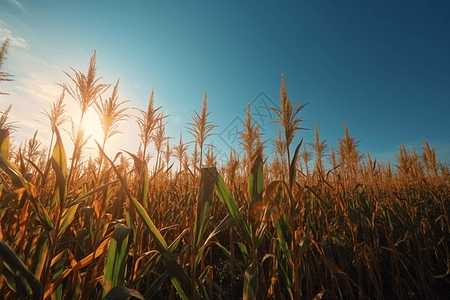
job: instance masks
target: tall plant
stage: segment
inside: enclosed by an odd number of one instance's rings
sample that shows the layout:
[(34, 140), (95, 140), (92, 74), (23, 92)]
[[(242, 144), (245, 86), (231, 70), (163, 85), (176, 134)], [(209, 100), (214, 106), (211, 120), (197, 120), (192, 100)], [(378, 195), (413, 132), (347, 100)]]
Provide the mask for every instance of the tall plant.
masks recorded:
[(66, 83), (60, 85), (72, 98), (76, 100), (81, 110), (81, 116), (77, 127), (76, 129), (72, 121), (72, 138), (74, 142), (74, 147), (71, 164), (67, 181), (69, 187), (79, 159), (81, 154), (81, 150), (88, 140), (84, 138), (84, 131), (82, 125), (83, 119), (88, 109), (94, 104), (96, 100), (110, 85), (106, 84), (98, 83), (101, 78), (97, 77), (96, 66), (96, 52), (94, 49), (94, 53), (91, 57), (87, 73), (85, 74), (72, 68), (71, 68), (74, 73), (74, 78), (66, 72), (63, 72), (67, 75), (74, 85), (74, 87)]
[(156, 130), (161, 119), (164, 118), (163, 114), (158, 111), (162, 108), (161, 107), (155, 108), (154, 105), (154, 89), (152, 89), (147, 109), (146, 111), (138, 109), (141, 115), (141, 116), (137, 118), (137, 122), (140, 130), (139, 136), (141, 140), (141, 148), (142, 152), (141, 157), (144, 160), (146, 157), (147, 149), (153, 138), (154, 131)]
[(284, 130), (285, 135), (285, 139), (288, 157), (288, 161), (291, 162), (290, 150), (290, 146), (298, 130), (305, 130), (306, 128), (300, 127), (300, 123), (304, 120), (296, 115), (308, 104), (299, 102), (294, 107), (290, 98), (288, 98), (287, 89), (284, 74), (282, 73), (281, 81), (280, 96), (280, 108), (275, 107), (271, 107), (272, 111), (276, 114), (278, 120), (274, 122), (281, 124)]
[[(10, 43), (10, 39), (8, 37), (3, 43), (1, 48), (0, 51), (0, 81), (12, 81), (12, 79), (10, 78), (12, 75), (2, 71), (3, 65), (6, 59), (6, 56), (8, 52), (8, 48)], [(0, 92), (0, 95), (8, 95), (8, 93), (4, 92)]]
[(208, 117), (211, 112), (207, 112), (207, 93), (205, 92), (203, 100), (202, 110), (200, 115), (195, 110), (192, 118), (193, 122), (188, 124), (191, 126), (187, 128), (189, 132), (193, 135), (195, 143), (199, 146), (200, 150), (200, 160), (199, 164), (200, 164), (199, 168), (202, 168), (203, 148), (204, 148), (206, 139), (212, 135), (212, 131), (217, 125), (210, 121), (208, 121)]

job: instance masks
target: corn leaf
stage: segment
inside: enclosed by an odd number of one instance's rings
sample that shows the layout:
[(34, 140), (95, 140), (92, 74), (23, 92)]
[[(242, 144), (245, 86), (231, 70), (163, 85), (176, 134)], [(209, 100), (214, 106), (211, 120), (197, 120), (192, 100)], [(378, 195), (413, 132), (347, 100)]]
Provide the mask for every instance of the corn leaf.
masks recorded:
[(136, 290), (127, 288), (123, 286), (118, 286), (116, 287), (115, 287), (108, 293), (104, 299), (107, 300), (125, 300), (138, 299), (145, 300), (145, 298), (138, 292)]
[(215, 191), (223, 205), (225, 206), (232, 218), (237, 228), (244, 239), (248, 245), (252, 245), (252, 239), (248, 228), (239, 209), (238, 208), (235, 200), (229, 191), (222, 177), (218, 173), (218, 180), (215, 186)]
[[(65, 262), (68, 256), (67, 251), (63, 251), (65, 252), (60, 253), (59, 258), (53, 265), (53, 261), (58, 257), (56, 257), (52, 260), (53, 280), (55, 281), (59, 279), (63, 274), (64, 269), (65, 265)], [(51, 298), (53, 300), (61, 300), (62, 298), (63, 290), (63, 286), (64, 285), (60, 284), (52, 295)]]
[(302, 139), (295, 149), (295, 152), (289, 167), (289, 187), (291, 191), (292, 189), (293, 185), (294, 186), (297, 170), (296, 166), (297, 162), (298, 154), (303, 141), (303, 139)]
[(66, 155), (62, 141), (59, 131), (56, 127), (55, 131), (57, 138), (54, 148), (52, 152), (52, 157), (60, 168), (62, 173), (64, 177), (65, 178), (67, 170), (67, 162)]
[(258, 283), (258, 278), (257, 270), (254, 266), (250, 265), (245, 272), (244, 277), (243, 299), (244, 300), (248, 300), (257, 299)]
[(39, 219), (44, 227), (47, 231), (51, 231), (53, 229), (53, 225), (51, 220), (47, 212), (38, 199), (35, 198), (36, 193), (36, 189), (32, 184), (27, 182), (27, 181), (20, 173), (15, 165), (8, 160), (1, 156), (0, 157), (0, 168), (4, 170), (11, 178), (14, 184), (21, 187), (25, 188), (30, 199), (37, 214)]
[(155, 297), (161, 288), (163, 284), (167, 279), (169, 276), (169, 274), (165, 271), (154, 281), (153, 282), (143, 295), (145, 299), (153, 299), (153, 297)]
[(72, 264), (72, 268), (64, 269), (62, 276), (59, 277), (56, 282), (51, 283), (47, 285), (44, 294), (44, 300), (55, 292), (55, 291), (65, 278), (72, 273), (74, 273), (72, 279), (78, 287), (80, 283), (76, 281), (77, 275), (80, 269), (85, 267), (92, 262), (92, 260), (99, 257), (105, 253), (109, 244), (111, 238), (109, 237), (103, 241), (97, 248), (95, 252), (95, 257), (93, 252), (88, 255), (79, 261)]
[(37, 300), (42, 298), (43, 288), (41, 284), (31, 271), (29, 270), (16, 254), (7, 244), (0, 240), (0, 256), (6, 266), (11, 270), (16, 282), (25, 280), (30, 287), (32, 291), (32, 298)]
[(115, 229), (109, 244), (105, 265), (104, 273), (103, 292), (103, 297), (105, 297), (113, 288), (124, 285), (126, 272), (126, 260), (128, 255), (129, 245), (129, 235), (131, 232), (130, 228), (121, 224), (118, 224)]
[(261, 201), (262, 199), (262, 194), (264, 189), (263, 182), (263, 161), (261, 155), (258, 155), (253, 164), (252, 167), (249, 177), (249, 192), (250, 200), (249, 198), (250, 203), (257, 203)]
[(50, 240), (46, 231), (41, 231), (41, 233), (38, 239), (33, 259), (31, 269), (37, 279), (41, 279), (42, 272), (45, 264), (46, 258), (48, 254), (49, 248), (49, 244)]
[(198, 201), (197, 206), (196, 216), (194, 230), (194, 242), (195, 250), (199, 249), (201, 244), (203, 235), (206, 229), (208, 219), (209, 219), (211, 210), (213, 195), (214, 197), (214, 187), (217, 181), (217, 173), (216, 168), (212, 167), (210, 168), (202, 168), (201, 173), (200, 192)]
[(2, 268), (1, 273), (10, 289), (16, 293), (24, 297), (29, 297), (31, 294), (31, 290), (26, 281), (22, 276), (15, 276), (15, 274), (9, 269), (8, 265), (3, 265)]
[(141, 200), (143, 205), (145, 209), (148, 209), (148, 201), (147, 197), (148, 191), (148, 184), (149, 180), (148, 175), (148, 168), (147, 164), (145, 160), (141, 160), (139, 157), (132, 153), (125, 150), (122, 150), (125, 152), (133, 158), (135, 169), (139, 176), (139, 185), (138, 183), (139, 191), (138, 200)]
[(74, 219), (78, 207), (80, 203), (77, 204), (70, 207), (64, 211), (63, 216), (61, 220), (61, 223), (58, 234), (59, 237), (64, 233), (67, 228), (72, 222)]
[(91, 196), (92, 196), (97, 193), (104, 190), (107, 186), (111, 185), (115, 185), (115, 184), (120, 181), (118, 179), (107, 183), (95, 189), (84, 195), (80, 195), (80, 197), (66, 205), (66, 207), (69, 207), (80, 203), (84, 200)]
[(0, 129), (0, 156), (5, 157), (3, 158), (8, 159), (9, 157), (9, 150), (10, 144), (9, 133), (8, 131), (4, 129)]
[(142, 218), (146, 227), (151, 233), (157, 247), (158, 251), (160, 251), (163, 259), (163, 263), (166, 269), (170, 275), (172, 282), (180, 295), (184, 299), (188, 299), (190, 292), (190, 279), (182, 268), (178, 263), (173, 255), (168, 248), (167, 244), (162, 236), (147, 213), (144, 208), (135, 198), (130, 196), (132, 201), (135, 206), (138, 213)]
[(166, 242), (142, 205), (138, 200), (134, 198), (128, 190), (125, 181), (111, 160), (106, 155), (101, 147), (97, 144), (99, 150), (109, 162), (118, 177), (127, 196), (134, 205), (138, 213), (144, 221), (144, 224), (152, 236), (158, 251), (160, 251), (164, 265), (171, 278), (172, 283), (182, 299), (189, 299), (191, 292), (191, 280), (172, 254), (169, 249)]
[[(217, 225), (207, 238), (201, 247), (199, 248), (195, 263), (195, 266), (198, 266), (202, 257), (204, 252), (209, 244), (212, 243), (212, 238), (229, 226), (230, 221), (231, 223), (231, 218), (229, 214), (227, 214), (225, 218)], [(227, 254), (229, 251), (225, 248)], [(220, 245), (219, 247), (224, 247)]]
[(67, 196), (66, 176), (67, 166), (66, 156), (59, 130), (55, 127), (55, 131), (57, 138), (54, 148), (52, 152), (52, 156), (51, 161), (52, 167), (56, 175), (55, 197), (57, 198), (60, 209), (63, 209), (65, 204), (65, 200)]

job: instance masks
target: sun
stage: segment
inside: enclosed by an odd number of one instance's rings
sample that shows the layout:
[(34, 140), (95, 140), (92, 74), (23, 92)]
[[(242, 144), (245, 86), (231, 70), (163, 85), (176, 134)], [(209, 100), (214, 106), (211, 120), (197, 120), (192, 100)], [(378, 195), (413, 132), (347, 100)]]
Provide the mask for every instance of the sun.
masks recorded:
[(98, 115), (93, 109), (87, 111), (82, 124), (85, 130), (85, 135), (87, 136), (91, 136), (90, 140), (94, 141), (94, 140), (101, 144), (103, 143), (104, 135), (102, 127), (99, 116)]
[[(83, 117), (81, 128), (84, 132), (84, 139), (89, 138), (88, 143), (87, 141), (86, 147), (90, 148), (97, 149), (97, 147), (94, 141), (97, 141), (101, 146), (103, 142), (103, 136), (104, 136), (101, 124), (99, 117), (96, 112), (92, 109), (88, 109)], [(73, 115), (73, 120), (80, 120), (81, 112), (78, 112)], [(78, 124), (74, 125), (78, 127)]]

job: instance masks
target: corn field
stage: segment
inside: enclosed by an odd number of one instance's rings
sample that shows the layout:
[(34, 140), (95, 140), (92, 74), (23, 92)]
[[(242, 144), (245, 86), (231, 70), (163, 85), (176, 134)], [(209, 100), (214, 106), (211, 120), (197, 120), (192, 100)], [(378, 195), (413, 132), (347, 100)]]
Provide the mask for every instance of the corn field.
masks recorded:
[[(280, 108), (272, 108), (278, 119), (279, 133), (270, 144), (262, 142), (259, 125), (253, 122), (249, 108), (240, 137), (245, 156), (241, 158), (232, 149), (227, 162), (218, 164), (213, 148), (206, 144), (216, 126), (209, 118), (206, 93), (201, 113), (195, 112), (188, 129), (194, 143), (185, 143), (181, 135), (178, 143), (170, 147), (164, 130), (167, 120), (161, 108), (155, 107), (153, 90), (146, 110), (138, 110), (139, 117), (131, 119), (127, 102), (118, 100), (119, 81), (113, 86), (100, 83), (96, 73), (96, 55), (94, 51), (87, 73), (67, 73), (69, 83), (61, 84), (62, 94), (44, 114), (48, 119), (52, 134), (51, 146), (43, 147), (36, 135), (18, 148), (11, 145), (9, 136), (19, 128), (7, 119), (12, 106), (0, 111), (0, 297), (4, 299), (343, 299), (447, 299), (450, 288), (450, 169), (436, 160), (436, 150), (425, 141), (422, 155), (399, 146), (396, 166), (378, 163), (367, 154), (359, 153), (357, 140), (344, 124), (344, 137), (338, 140), (338, 149), (329, 148), (315, 126), (315, 141), (308, 143), (300, 139), (302, 120), (299, 116), (306, 103), (293, 104), (288, 96), (285, 80), (282, 75), (280, 94)], [(136, 153), (122, 151), (109, 158), (105, 153), (109, 137), (120, 133), (120, 125), (126, 122), (138, 122), (140, 147)], [(94, 108), (101, 121), (104, 137), (95, 158), (84, 159), (82, 154), (87, 138), (83, 128), (83, 116)], [(74, 100), (80, 105), (81, 117), (78, 123), (72, 123), (73, 153), (66, 153), (60, 126), (68, 121), (64, 102)], [(326, 158), (331, 168), (324, 168)], [(151, 156), (157, 162), (148, 164)]]

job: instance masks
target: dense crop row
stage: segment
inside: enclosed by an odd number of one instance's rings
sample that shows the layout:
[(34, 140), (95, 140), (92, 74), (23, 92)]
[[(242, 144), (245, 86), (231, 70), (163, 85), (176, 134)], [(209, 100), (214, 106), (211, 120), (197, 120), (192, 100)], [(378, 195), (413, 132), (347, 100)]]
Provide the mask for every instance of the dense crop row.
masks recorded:
[[(172, 148), (166, 147), (164, 116), (160, 108), (154, 108), (153, 92), (146, 111), (140, 110), (138, 121), (141, 146), (138, 153), (121, 152), (110, 158), (104, 152), (108, 139), (119, 132), (119, 122), (130, 116), (117, 97), (118, 82), (114, 87), (110, 97), (105, 100), (98, 98), (109, 86), (97, 82), (94, 53), (87, 73), (75, 72), (70, 84), (61, 85), (63, 93), (47, 113), (54, 137), (49, 151), (42, 148), (36, 136), (13, 152), (9, 137), (16, 128), (8, 119), (9, 108), (0, 113), (0, 293), (2, 299), (133, 299), (381, 299), (442, 299), (449, 295), (439, 292), (449, 290), (450, 254), (450, 176), (449, 169), (436, 161), (435, 152), (426, 142), (421, 156), (400, 146), (397, 167), (378, 163), (358, 152), (358, 142), (350, 134), (346, 126), (337, 150), (331, 149), (329, 159), (331, 170), (324, 170), (323, 161), (327, 148), (326, 141), (321, 141), (316, 126), (314, 143), (292, 145), (303, 120), (297, 116), (306, 104), (292, 105), (282, 77), (279, 109), (274, 109), (280, 124), (278, 138), (271, 143), (276, 156), (269, 162), (265, 153), (268, 145), (261, 142), (259, 128), (248, 112), (241, 138), (245, 156), (240, 159), (233, 150), (227, 163), (218, 167), (213, 149), (204, 147), (215, 126), (208, 118), (206, 93), (201, 113), (195, 113), (189, 128), (196, 145), (191, 153), (182, 139)], [(83, 115), (93, 106), (98, 113), (104, 130), (104, 140), (95, 159), (83, 160), (82, 154), (86, 139), (83, 128)], [(74, 152), (68, 157), (58, 128), (67, 121), (64, 101), (66, 93), (78, 101), (82, 114), (72, 133)], [(307, 149), (314, 150), (314, 168), (307, 167), (312, 155)], [(156, 163), (149, 169), (149, 153), (155, 155)]]

